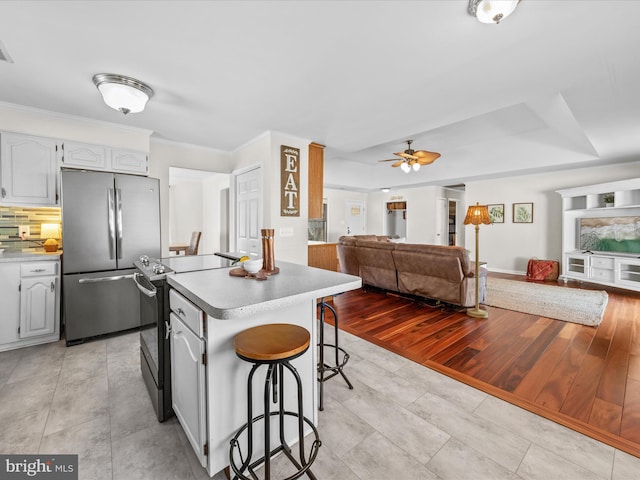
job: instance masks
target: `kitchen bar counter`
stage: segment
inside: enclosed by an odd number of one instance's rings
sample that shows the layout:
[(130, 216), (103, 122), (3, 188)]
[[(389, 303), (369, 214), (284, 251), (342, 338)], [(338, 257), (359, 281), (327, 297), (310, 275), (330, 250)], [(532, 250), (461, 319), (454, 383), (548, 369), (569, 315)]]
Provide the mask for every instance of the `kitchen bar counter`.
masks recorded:
[[(262, 281), (229, 275), (230, 268), (167, 275), (167, 281), (172, 290), (170, 294), (171, 303), (172, 379), (173, 386), (179, 385), (185, 408), (179, 403), (176, 410), (176, 398), (174, 394), (174, 411), (201, 412), (200, 418), (190, 418), (176, 414), (202, 466), (213, 476), (229, 465), (229, 441), (246, 420), (247, 380), (252, 365), (238, 358), (234, 350), (234, 337), (243, 330), (260, 325), (275, 323), (286, 323), (302, 326), (310, 332), (310, 349), (292, 361), (302, 381), (304, 415), (317, 425), (318, 417), (317, 358), (317, 299), (359, 288), (362, 280), (358, 277), (285, 262), (275, 262), (280, 272)], [(295, 407), (297, 395), (293, 380), (288, 374), (284, 386), (284, 402), (287, 410)], [(190, 317), (190, 302), (207, 315), (203, 325), (198, 321), (191, 323), (193, 333), (188, 333), (189, 326), (180, 320)], [(260, 373), (254, 381), (254, 411), (257, 416), (262, 410), (262, 380), (264, 373)], [(184, 348), (186, 335), (192, 338), (196, 335), (201, 338), (188, 344), (201, 345), (201, 350), (185, 356), (176, 352)], [(295, 443), (298, 435), (295, 423), (286, 424), (287, 439)], [(262, 453), (262, 441), (254, 445), (254, 453), (258, 458)], [(255, 426), (257, 438), (262, 438), (262, 427), (260, 421)], [(197, 362), (203, 355), (206, 360), (204, 366)], [(275, 427), (271, 434), (277, 435)]]
[(257, 313), (276, 310), (304, 300), (310, 300), (360, 288), (361, 284), (360, 277), (284, 262), (277, 262), (280, 273), (269, 276), (266, 281), (229, 276), (229, 269), (218, 269), (171, 275), (166, 278), (170, 285), (209, 315), (218, 319), (236, 319), (249, 317)]

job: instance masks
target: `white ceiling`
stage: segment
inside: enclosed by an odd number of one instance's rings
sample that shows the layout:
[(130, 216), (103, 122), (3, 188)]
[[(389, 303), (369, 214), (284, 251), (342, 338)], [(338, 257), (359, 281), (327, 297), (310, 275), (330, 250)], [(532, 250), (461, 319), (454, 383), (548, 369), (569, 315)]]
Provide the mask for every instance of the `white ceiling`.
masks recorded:
[[(624, 0), (522, 0), (514, 14), (499, 25), (483, 25), (467, 14), (467, 0), (395, 1), (0, 1), (0, 41), (15, 63), (0, 62), (0, 101), (152, 130), (155, 138), (231, 151), (270, 129), (326, 144), (327, 182), (335, 187), (435, 184), (446, 185), (487, 177), (640, 159), (640, 62), (636, 61), (640, 38), (640, 1)], [(91, 78), (101, 72), (129, 75), (148, 83), (156, 91), (144, 112), (125, 116), (103, 104)], [(443, 157), (421, 171), (407, 174), (376, 161), (393, 157), (410, 137), (415, 148), (440, 152)]]

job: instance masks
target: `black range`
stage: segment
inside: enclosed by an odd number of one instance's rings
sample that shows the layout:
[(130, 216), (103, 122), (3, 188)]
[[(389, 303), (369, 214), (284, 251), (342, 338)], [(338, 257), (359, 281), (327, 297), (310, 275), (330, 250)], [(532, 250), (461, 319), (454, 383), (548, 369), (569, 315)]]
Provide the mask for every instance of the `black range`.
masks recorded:
[(211, 255), (175, 256), (160, 258), (150, 258), (143, 256), (133, 263), (137, 269), (133, 278), (140, 293), (140, 318), (142, 327), (140, 331), (140, 365), (142, 374), (159, 421), (163, 422), (173, 415), (171, 397), (171, 375), (169, 329), (169, 289), (165, 276), (188, 272), (229, 267), (240, 257), (236, 254), (220, 253)]

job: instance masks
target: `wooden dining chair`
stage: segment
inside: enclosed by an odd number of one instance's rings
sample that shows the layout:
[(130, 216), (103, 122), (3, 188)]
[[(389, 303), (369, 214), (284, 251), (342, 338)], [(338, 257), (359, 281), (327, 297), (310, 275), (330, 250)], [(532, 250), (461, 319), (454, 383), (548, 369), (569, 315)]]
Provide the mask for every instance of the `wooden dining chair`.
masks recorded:
[(199, 244), (201, 236), (201, 232), (199, 231), (194, 231), (192, 234), (190, 244), (185, 253), (185, 255), (197, 255), (198, 251)]

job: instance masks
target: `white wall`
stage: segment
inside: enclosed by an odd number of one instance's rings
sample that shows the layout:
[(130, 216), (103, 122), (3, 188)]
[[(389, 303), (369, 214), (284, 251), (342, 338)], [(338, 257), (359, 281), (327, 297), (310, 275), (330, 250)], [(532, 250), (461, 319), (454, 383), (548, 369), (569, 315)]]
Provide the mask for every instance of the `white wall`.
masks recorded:
[[(561, 260), (562, 248), (561, 244), (562, 212), (561, 196), (555, 190), (631, 178), (640, 177), (640, 162), (568, 170), (550, 173), (471, 182), (466, 185), (466, 205), (481, 204), (505, 204), (505, 220), (504, 224), (480, 225), (480, 260), (487, 261), (489, 270), (518, 273), (526, 272), (527, 261), (531, 258)], [(512, 206), (514, 202), (534, 202), (533, 224), (512, 224)], [(472, 258), (475, 258), (475, 232), (473, 226), (466, 226), (466, 248), (470, 250)]]
[(161, 243), (163, 256), (168, 256), (169, 236), (169, 167), (177, 167), (223, 173), (231, 173), (233, 166), (233, 161), (230, 153), (186, 145), (155, 140), (151, 140), (149, 160), (149, 176), (159, 178), (160, 182), (161, 216)]
[[(170, 194), (170, 208), (169, 221), (170, 231), (169, 238), (170, 244), (179, 243), (190, 243), (191, 235), (193, 231), (203, 231), (203, 187), (202, 182), (181, 182), (170, 186), (169, 190)], [(199, 248), (199, 253), (204, 253), (203, 249)]]
[[(262, 134), (233, 153), (237, 173), (258, 165), (262, 170), (262, 186), (263, 196), (262, 215), (259, 228), (269, 228), (275, 230), (274, 244), (274, 254), (277, 266), (279, 260), (306, 265), (308, 256), (307, 244), (308, 226), (308, 147), (310, 140), (278, 132), (270, 131)], [(280, 160), (280, 150), (281, 144), (300, 149), (300, 217), (280, 216), (280, 193), (281, 183)], [(281, 236), (281, 229), (286, 229), (292, 231), (292, 236)], [(231, 228), (234, 232), (234, 221), (232, 217)]]
[[(366, 206), (369, 197), (366, 193), (335, 189), (323, 188), (323, 197), (326, 201), (327, 205), (327, 242), (337, 242), (339, 237), (346, 234), (346, 210), (345, 203), (349, 201), (364, 201)], [(366, 216), (365, 219), (365, 231), (370, 232), (375, 231), (375, 226), (371, 226), (368, 209), (365, 207)]]

